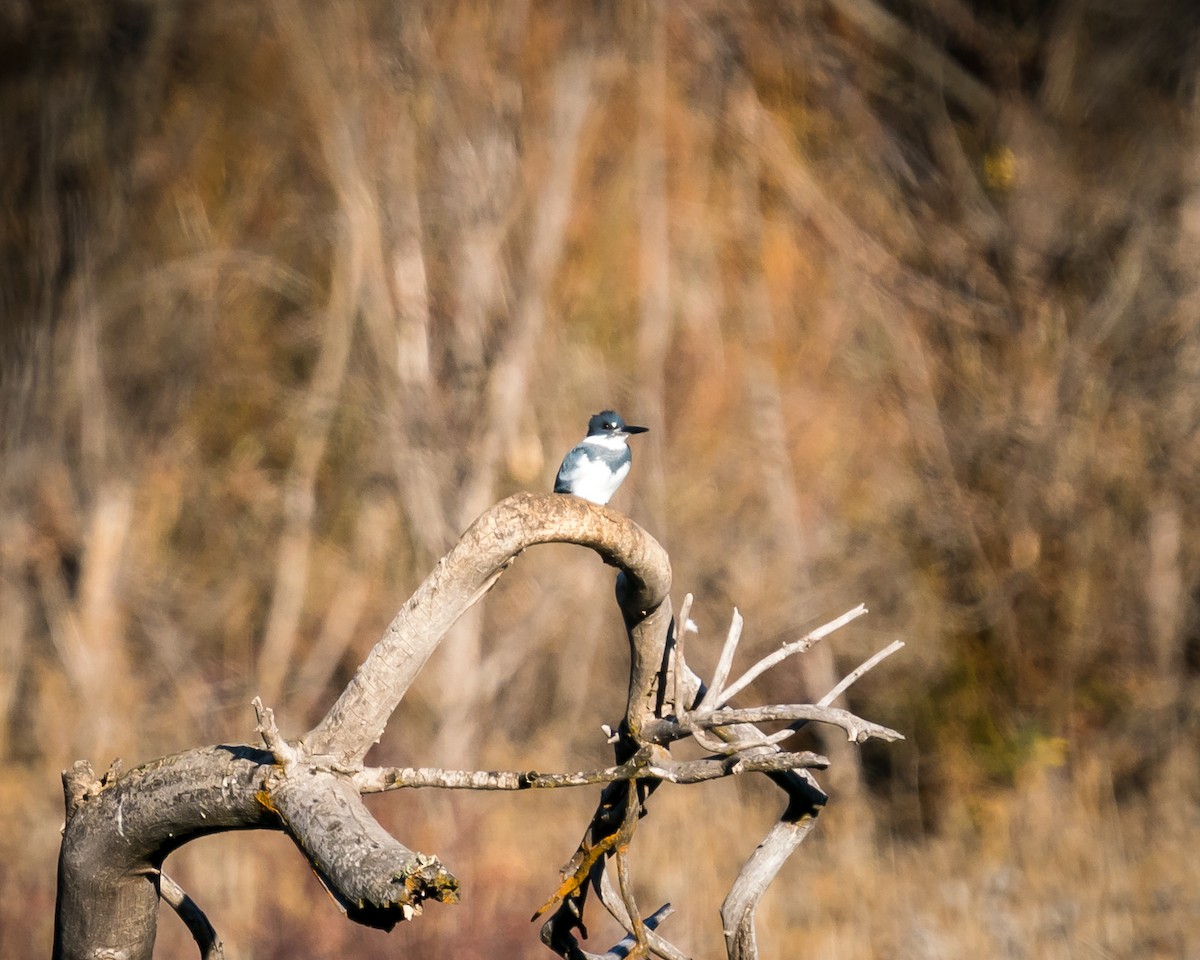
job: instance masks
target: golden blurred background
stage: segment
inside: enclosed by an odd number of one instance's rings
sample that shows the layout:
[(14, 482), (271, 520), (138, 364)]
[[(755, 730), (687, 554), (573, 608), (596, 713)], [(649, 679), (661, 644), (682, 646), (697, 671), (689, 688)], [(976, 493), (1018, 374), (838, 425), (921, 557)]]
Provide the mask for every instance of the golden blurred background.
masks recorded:
[[(710, 671), (735, 603), (746, 618), (741, 665), (863, 600), (872, 613), (754, 687), (746, 703), (817, 699), (841, 673), (897, 637), (909, 645), (849, 691), (849, 707), (906, 733), (906, 743), (851, 749), (828, 740), (830, 806), (764, 901), (758, 936), (764, 958), (1200, 958), (1200, 786), (1196, 703), (1200, 677), (1200, 87), (1200, 10), (1189, 0), (1140, 5), (1104, 0), (821, 0), (590, 4), (510, 2), (11, 0), (0, 5), (0, 807), (0, 956), (37, 958), (50, 950), (63, 768), (78, 758), (130, 765), (194, 745), (253, 740), (252, 696), (261, 694), (293, 736), (319, 718), (411, 590), (476, 515), (509, 492), (549, 488), (559, 459), (594, 412), (610, 405), (653, 431), (634, 441), (634, 472), (614, 501), (671, 552), (677, 595), (696, 594), (688, 658)], [(441, 856), (463, 881), (464, 897), (386, 935), (347, 923), (282, 835), (227, 835), (189, 844), (166, 867), (210, 915), (232, 957), (547, 956), (526, 917), (555, 887), (596, 799), (584, 790), (533, 795), (390, 794), (371, 806), (405, 844)], [(609, 570), (583, 549), (545, 546), (527, 553), (443, 643), (372, 756), (380, 763), (573, 770), (610, 761), (599, 725), (621, 715), (627, 657)], [(699, 958), (720, 955), (719, 900), (782, 804), (769, 782), (742, 780), (659, 790), (632, 853), (640, 904), (677, 904), (662, 933)], [(161, 920), (159, 955), (192, 955), (182, 923)], [(616, 937), (597, 921), (592, 950)]]

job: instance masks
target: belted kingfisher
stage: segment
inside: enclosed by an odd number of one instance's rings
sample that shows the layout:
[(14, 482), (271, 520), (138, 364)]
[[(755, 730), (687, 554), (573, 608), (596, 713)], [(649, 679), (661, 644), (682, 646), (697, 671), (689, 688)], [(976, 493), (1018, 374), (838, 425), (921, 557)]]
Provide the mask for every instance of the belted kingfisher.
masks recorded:
[(646, 427), (627, 425), (619, 414), (611, 410), (605, 410), (590, 417), (585, 439), (569, 451), (564, 458), (558, 472), (554, 487), (555, 492), (571, 494), (601, 505), (609, 501), (629, 472), (631, 463), (631, 453), (627, 444), (627, 436), (648, 431)]

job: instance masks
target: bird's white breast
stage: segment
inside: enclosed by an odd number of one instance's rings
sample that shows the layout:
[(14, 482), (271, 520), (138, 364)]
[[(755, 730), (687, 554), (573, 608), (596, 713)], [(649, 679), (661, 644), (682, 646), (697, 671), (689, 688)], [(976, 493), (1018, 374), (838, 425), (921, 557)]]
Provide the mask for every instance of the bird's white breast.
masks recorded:
[(599, 504), (605, 504), (609, 501), (629, 472), (630, 463), (623, 464), (614, 471), (604, 461), (584, 460), (571, 472), (569, 479), (571, 492), (575, 495)]

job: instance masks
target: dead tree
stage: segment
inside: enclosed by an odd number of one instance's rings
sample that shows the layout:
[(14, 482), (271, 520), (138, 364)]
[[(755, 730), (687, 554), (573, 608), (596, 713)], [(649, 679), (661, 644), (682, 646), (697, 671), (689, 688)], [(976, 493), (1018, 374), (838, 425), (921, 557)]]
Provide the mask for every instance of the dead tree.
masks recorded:
[[(160, 897), (181, 914), (206, 959), (223, 956), (219, 938), (197, 905), (161, 869), (168, 854), (191, 839), (220, 831), (257, 828), (287, 832), (350, 920), (385, 930), (420, 913), (424, 900), (456, 901), (458, 882), (437, 857), (415, 852), (387, 833), (369, 813), (360, 795), (410, 786), (519, 790), (602, 784), (599, 803), (561, 883), (541, 908), (541, 940), (563, 958), (653, 956), (677, 960), (684, 956), (655, 930), (671, 908), (667, 904), (645, 918), (632, 895), (630, 844), (653, 791), (664, 783), (691, 783), (739, 774), (764, 773), (785, 792), (787, 807), (739, 874), (721, 909), (729, 958), (755, 958), (754, 917), (757, 903), (785, 859), (806, 836), (826, 799), (810, 772), (828, 765), (823, 757), (807, 752), (785, 752), (779, 744), (809, 721), (834, 724), (853, 741), (898, 739), (900, 734), (830, 705), (849, 683), (901, 645), (894, 644), (862, 665), (817, 704), (781, 704), (750, 708), (730, 707), (731, 699), (774, 665), (866, 611), (862, 606), (780, 649), (730, 682), (742, 621), (736, 612), (714, 676), (706, 686), (686, 665), (684, 650), (690, 595), (674, 619), (669, 596), (671, 573), (667, 553), (646, 531), (616, 512), (561, 494), (520, 494), (495, 505), (474, 523), (405, 604), (323, 720), (296, 740), (281, 736), (270, 709), (254, 701), (264, 747), (216, 744), (96, 777), (86, 761), (65, 772), (66, 821), (59, 863), (54, 955), (61, 960), (108, 957), (142, 960), (152, 955)], [(631, 657), (627, 709), (612, 737), (616, 761), (608, 769), (559, 774), (366, 767), (363, 761), (424, 663), (455, 620), (485, 594), (523, 549), (546, 542), (570, 542), (591, 548), (619, 571), (615, 591), (628, 633)], [(593, 892), (629, 934), (605, 954), (586, 953), (580, 946), (587, 898)], [(675, 760), (670, 745), (691, 737), (710, 754), (699, 760)], [(781, 720), (785, 727), (767, 736), (755, 724)]]

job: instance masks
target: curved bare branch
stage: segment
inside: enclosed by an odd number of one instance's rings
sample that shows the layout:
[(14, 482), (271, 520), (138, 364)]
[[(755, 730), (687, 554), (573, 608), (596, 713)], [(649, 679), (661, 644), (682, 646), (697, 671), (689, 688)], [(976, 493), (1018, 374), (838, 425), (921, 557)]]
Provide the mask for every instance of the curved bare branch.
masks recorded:
[(480, 599), (522, 551), (539, 543), (569, 542), (588, 547), (624, 573), (618, 582), (618, 598), (628, 629), (638, 633), (631, 676), (629, 722), (646, 721), (653, 713), (654, 691), (670, 615), (671, 570), (666, 552), (647, 532), (615, 511), (566, 495), (521, 493), (500, 502), (475, 521), (401, 609), (326, 717), (301, 739), (311, 754), (334, 757), (344, 766), (356, 766), (382, 734), (393, 711), (446, 632), (462, 614)]

